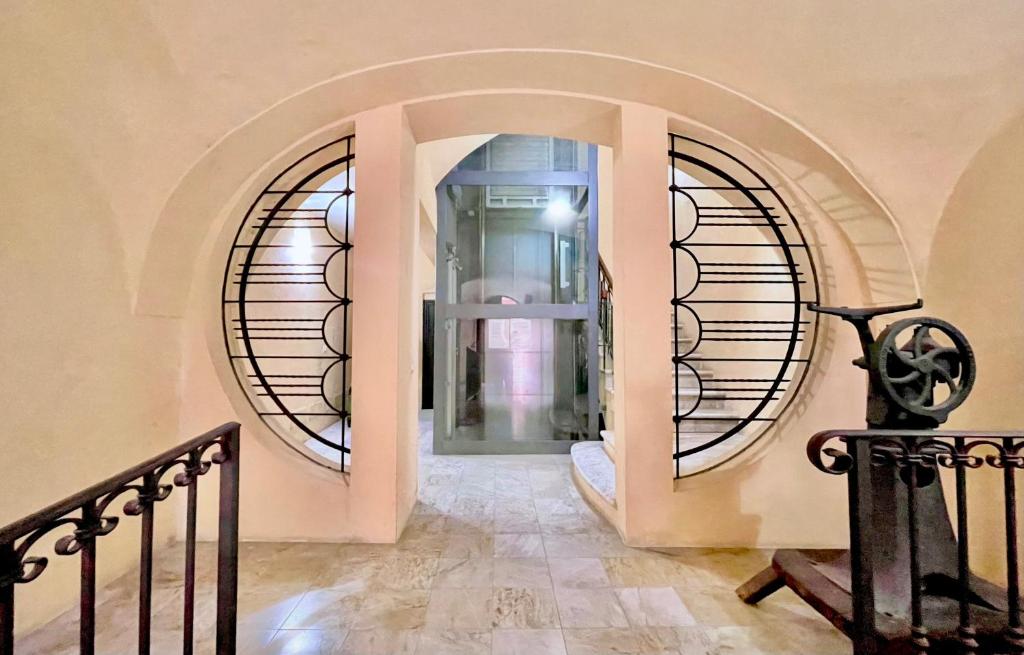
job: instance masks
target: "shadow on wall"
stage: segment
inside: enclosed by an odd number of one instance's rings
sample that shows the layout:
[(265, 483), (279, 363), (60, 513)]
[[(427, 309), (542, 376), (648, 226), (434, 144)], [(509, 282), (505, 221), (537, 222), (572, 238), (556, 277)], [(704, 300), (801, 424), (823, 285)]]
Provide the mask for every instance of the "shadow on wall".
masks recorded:
[[(1021, 429), (1024, 425), (1021, 396), (1024, 373), (1024, 282), (1020, 261), (1024, 240), (1021, 225), (1024, 214), (1024, 192), (1020, 186), (1024, 175), (1024, 114), (1003, 127), (976, 154), (953, 189), (936, 232), (926, 283), (925, 312), (948, 320), (963, 330), (975, 350), (979, 373), (972, 395), (945, 427), (953, 429)], [(972, 563), (980, 573), (997, 581), (1005, 579), (1005, 548), (1001, 501), (971, 504)], [(987, 475), (979, 475), (970, 494), (975, 498), (1001, 499), (1001, 473), (986, 471)]]

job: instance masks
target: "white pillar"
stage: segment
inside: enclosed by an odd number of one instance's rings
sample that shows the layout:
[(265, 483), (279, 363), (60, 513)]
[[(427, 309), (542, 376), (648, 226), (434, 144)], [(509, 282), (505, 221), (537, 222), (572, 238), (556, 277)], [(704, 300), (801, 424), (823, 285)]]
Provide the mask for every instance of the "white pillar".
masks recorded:
[(353, 333), (352, 450), (350, 516), (358, 525), (356, 532), (371, 542), (393, 542), (399, 537), (415, 501), (417, 485), (416, 373), (417, 359), (415, 253), (419, 228), (414, 209), (415, 142), (401, 105), (391, 105), (364, 112), (355, 118), (356, 180), (356, 217), (353, 241)]
[(672, 286), (672, 267), (667, 180), (667, 116), (663, 111), (643, 105), (625, 104), (621, 110), (620, 131), (614, 148), (613, 253), (615, 355), (614, 359), (617, 496), (620, 527), (630, 545), (656, 545), (658, 540), (655, 517), (660, 503), (670, 502), (673, 491), (671, 370), (670, 317)]

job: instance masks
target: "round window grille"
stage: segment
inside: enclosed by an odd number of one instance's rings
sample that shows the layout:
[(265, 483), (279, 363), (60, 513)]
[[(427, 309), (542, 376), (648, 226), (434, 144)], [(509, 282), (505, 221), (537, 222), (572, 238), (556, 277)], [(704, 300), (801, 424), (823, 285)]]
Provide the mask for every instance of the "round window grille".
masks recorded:
[(736, 157), (715, 146), (685, 136), (669, 134), (669, 186), (674, 280), (670, 322), (673, 370), (675, 476), (682, 477), (714, 467), (743, 451), (780, 418), (806, 376), (814, 348), (818, 317), (807, 306), (818, 301), (818, 284), (815, 266), (804, 233), (785, 201), (762, 175)]
[(277, 175), (255, 199), (238, 228), (225, 269), (222, 291), (222, 314), (225, 344), (240, 386), (264, 423), (287, 443), (316, 462), (345, 472), (350, 465), (351, 421), (351, 308), (350, 287), (355, 209), (355, 144), (353, 135), (330, 142), (304, 156)]

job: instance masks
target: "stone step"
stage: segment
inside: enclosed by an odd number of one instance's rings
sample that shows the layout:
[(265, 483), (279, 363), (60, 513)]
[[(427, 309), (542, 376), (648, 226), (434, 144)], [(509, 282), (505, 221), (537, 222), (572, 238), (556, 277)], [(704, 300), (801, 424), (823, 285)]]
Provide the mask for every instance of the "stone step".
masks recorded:
[[(584, 497), (602, 502), (611, 507), (615, 507), (615, 468), (614, 463), (608, 455), (600, 442), (578, 442), (571, 447), (570, 454), (574, 472), (574, 478), (579, 485), (585, 485), (586, 489), (580, 488), (581, 493)], [(606, 517), (610, 520), (614, 517)]]
[(614, 430), (603, 430), (599, 433), (603, 440), (603, 446), (610, 459), (615, 460), (615, 435)]
[(733, 427), (739, 422), (735, 417), (734, 412), (721, 409), (698, 409), (679, 421), (679, 426), (684, 433), (695, 433), (724, 432)]

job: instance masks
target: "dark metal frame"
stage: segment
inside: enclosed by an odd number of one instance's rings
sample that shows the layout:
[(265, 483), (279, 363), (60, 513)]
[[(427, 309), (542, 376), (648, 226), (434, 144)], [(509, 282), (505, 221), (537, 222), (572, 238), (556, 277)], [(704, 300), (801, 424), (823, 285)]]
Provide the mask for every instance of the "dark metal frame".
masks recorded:
[[(165, 452), (106, 480), (0, 529), (0, 655), (14, 655), (15, 585), (30, 583), (39, 577), (49, 564), (46, 557), (29, 555), (33, 545), (56, 530), (72, 530), (56, 541), (54, 548), (56, 555), (69, 556), (80, 553), (80, 654), (93, 655), (95, 634), (97, 538), (111, 533), (120, 524), (120, 517), (107, 513), (111, 505), (121, 497), (133, 495), (123, 506), (124, 515), (141, 517), (141, 531), (138, 648), (139, 655), (150, 655), (150, 637), (154, 520), (155, 504), (166, 499), (175, 487), (187, 487), (183, 637), (182, 652), (186, 655), (193, 653), (197, 498), (198, 479), (216, 464), (220, 467), (218, 538), (216, 652), (220, 655), (235, 654), (238, 567), (239, 469), (240, 429), (238, 423), (228, 423)], [(177, 468), (169, 485), (163, 480)]]
[[(598, 276), (599, 298), (598, 325), (602, 347), (600, 368), (606, 375), (610, 372), (608, 366), (610, 358), (613, 362), (614, 352), (614, 324), (613, 320), (614, 306), (613, 279), (603, 260), (599, 256), (599, 271)], [(607, 414), (607, 407), (601, 406), (602, 416)]]
[[(354, 193), (350, 177), (355, 161), (354, 134), (334, 140), (308, 153), (277, 174), (252, 203), (238, 229), (225, 268), (222, 290), (222, 317), (224, 341), (236, 378), (252, 407), (268, 427), (300, 453), (310, 456), (277, 429), (270, 417), (282, 417), (316, 442), (339, 452), (339, 470), (345, 472), (351, 451), (346, 436), (351, 416), (346, 404), (351, 384), (348, 327), (352, 301), (350, 295), (349, 262), (353, 246), (350, 231), (354, 216), (349, 215)], [(311, 244), (311, 249), (323, 254), (323, 260), (306, 263), (266, 263), (254, 261), (259, 250), (291, 246), (267, 243), (281, 230), (306, 229), (325, 235), (327, 240)], [(325, 309), (322, 319), (250, 316), (250, 307), (286, 309), (293, 304), (322, 305)], [(281, 289), (294, 285), (323, 289), (325, 297), (312, 299), (256, 299), (249, 297), (253, 288)], [(340, 444), (326, 439), (308, 425), (308, 418), (337, 416), (341, 424)], [(328, 374), (335, 366), (341, 366), (342, 392), (340, 407), (333, 405), (325, 389)], [(306, 189), (305, 185), (328, 174), (345, 174), (345, 188), (340, 190)], [(337, 309), (342, 312), (342, 349), (333, 348), (327, 336), (328, 320)], [(326, 276), (333, 257), (343, 257), (344, 277), (340, 294), (333, 289)], [(339, 240), (328, 223), (334, 202), (344, 202), (344, 232)], [(303, 209), (293, 206), (298, 199), (326, 194), (334, 196), (323, 209)], [(305, 411), (292, 405), (318, 397), (326, 408), (320, 411)], [(322, 343), (327, 354), (303, 354), (302, 345), (313, 340)], [(260, 353), (258, 343), (268, 342), (293, 351), (281, 353)], [(263, 366), (284, 366), (285, 374), (268, 373)], [(306, 367), (298, 374), (288, 364)], [(280, 189), (281, 181), (295, 179)]]
[[(446, 334), (449, 319), (468, 318), (498, 319), (503, 318), (542, 318), (587, 321), (588, 421), (588, 439), (598, 439), (600, 402), (598, 391), (598, 305), (599, 301), (597, 212), (598, 208), (598, 170), (597, 145), (590, 144), (587, 149), (588, 167), (587, 171), (487, 171), (453, 170), (436, 186), (438, 220), (437, 241), (434, 402), (434, 452), (451, 454), (482, 453), (505, 453), (511, 451), (494, 449), (486, 442), (460, 442), (449, 439), (444, 426), (445, 412), (450, 410), (446, 394), (446, 366), (450, 355)], [(447, 190), (452, 185), (491, 186), (574, 186), (587, 188), (588, 201), (587, 304), (540, 304), (530, 305), (460, 304), (449, 300), (449, 267), (446, 261), (449, 244), (454, 241), (448, 230), (451, 222), (447, 214), (448, 204)], [(523, 440), (504, 444), (521, 452), (566, 452), (572, 442), (560, 443)]]
[[(693, 346), (684, 352), (673, 334), (675, 453), (675, 478), (683, 477), (681, 460), (729, 440), (755, 422), (767, 425), (777, 420), (795, 397), (808, 372), (816, 344), (818, 317), (807, 312), (807, 305), (818, 302), (819, 292), (816, 265), (802, 228), (785, 201), (761, 174), (727, 151), (690, 137), (670, 133), (668, 155), (673, 177), (668, 190), (673, 194), (672, 213), (673, 297), (671, 301), (674, 331), (681, 325), (681, 310), (690, 311), (699, 329)], [(783, 320), (709, 320), (701, 315), (720, 305), (756, 306), (766, 304), (791, 306), (791, 318)], [(785, 355), (779, 358), (692, 355), (702, 343), (724, 342), (731, 346), (768, 341), (786, 343)], [(740, 255), (728, 261), (705, 262), (697, 255), (703, 248), (774, 248), (783, 255), (784, 264), (745, 263)], [(681, 444), (683, 420), (736, 421), (732, 427), (698, 445), (684, 449)], [(720, 400), (755, 403), (753, 408), (730, 417), (692, 418), (710, 390), (727, 393)], [(745, 243), (733, 241), (710, 241), (700, 238), (701, 227), (768, 230), (775, 243)], [(785, 285), (792, 290), (792, 299), (740, 299), (717, 293), (721, 289), (735, 289), (737, 285)], [(717, 387), (708, 386), (692, 363), (720, 361), (750, 363), (750, 374), (711, 380)], [(749, 206), (701, 206), (693, 196), (703, 191), (739, 192)], [(721, 185), (686, 187), (675, 184), (675, 172), (684, 163), (696, 167), (701, 175), (714, 177)], [(683, 194), (694, 204), (697, 220), (689, 234), (680, 234), (677, 218), (675, 194)], [(680, 367), (687, 367), (697, 379), (697, 401), (684, 412), (680, 398)], [(689, 290), (679, 289), (679, 257), (690, 256), (697, 266), (697, 283)], [(756, 441), (756, 435), (732, 453), (733, 457)], [(762, 374), (765, 365), (778, 364), (772, 375)], [(711, 294), (693, 297), (704, 284)], [(809, 336), (810, 343), (801, 354), (797, 349)], [(745, 184), (739, 176), (751, 177), (757, 184)], [(713, 159), (738, 169), (729, 172)]]
[[(926, 568), (932, 559), (928, 543), (922, 541), (922, 527), (932, 531), (938, 526), (924, 525), (917, 513), (919, 488), (937, 483), (939, 469), (953, 469), (955, 478), (956, 534), (956, 599), (958, 606), (958, 623), (954, 635), (941, 635), (947, 649), (952, 641), (964, 655), (995, 652), (1024, 653), (1024, 629), (1021, 618), (1015, 470), (1024, 469), (1024, 432), (1002, 432), (868, 429), (864, 430), (834, 430), (817, 433), (807, 445), (807, 455), (816, 468), (832, 475), (848, 475), (851, 577), (854, 591), (852, 595), (852, 625), (847, 627), (857, 655), (885, 652), (885, 644), (879, 641), (876, 576), (892, 575), (887, 571), (875, 571), (873, 505), (873, 478), (882, 467), (897, 467), (906, 487), (909, 543), (910, 636), (913, 652), (922, 655), (932, 652), (937, 636), (930, 635), (923, 598), (929, 595), (927, 577), (934, 572)], [(1004, 526), (1006, 541), (1007, 586), (1005, 592), (1006, 623), (1001, 644), (979, 643), (978, 616), (979, 606), (992, 604), (995, 587), (974, 577), (970, 572), (967, 471), (987, 466), (1003, 471)], [(836, 440), (846, 444), (843, 451), (828, 445)]]

